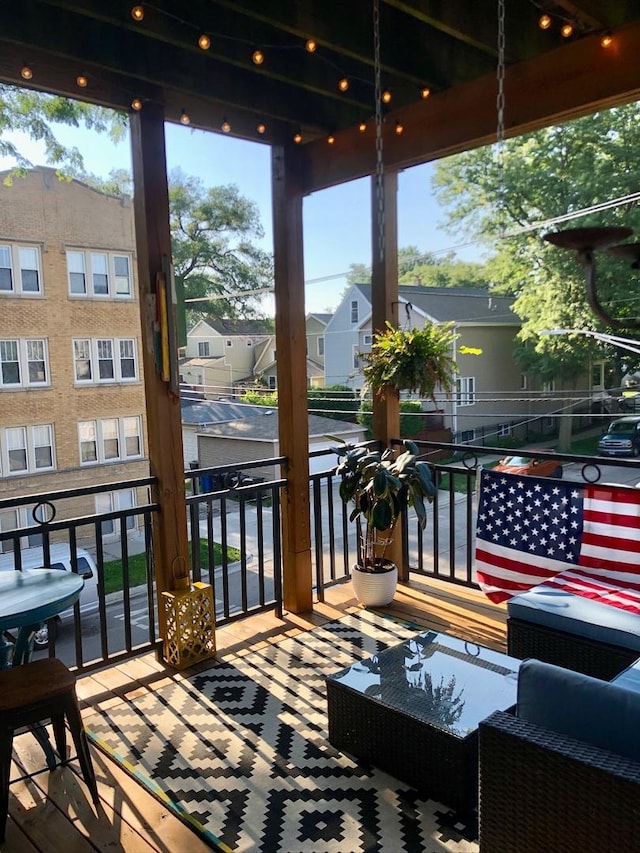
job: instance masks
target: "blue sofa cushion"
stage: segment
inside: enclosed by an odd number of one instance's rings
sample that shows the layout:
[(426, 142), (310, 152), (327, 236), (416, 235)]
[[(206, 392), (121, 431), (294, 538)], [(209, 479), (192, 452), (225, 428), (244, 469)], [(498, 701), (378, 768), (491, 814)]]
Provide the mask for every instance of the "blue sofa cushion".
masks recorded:
[(606, 604), (566, 592), (542, 584), (527, 592), (516, 595), (507, 602), (508, 615), (512, 617), (601, 642), (640, 652), (640, 615)]
[(542, 727), (635, 760), (640, 761), (640, 693), (620, 686), (550, 664), (530, 659), (523, 662), (519, 671), (517, 701), (517, 716)]

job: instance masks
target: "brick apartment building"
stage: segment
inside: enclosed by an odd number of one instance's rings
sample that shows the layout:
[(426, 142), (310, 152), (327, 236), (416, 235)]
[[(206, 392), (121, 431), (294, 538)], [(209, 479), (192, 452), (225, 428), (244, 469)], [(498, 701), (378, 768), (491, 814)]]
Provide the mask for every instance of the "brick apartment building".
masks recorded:
[[(149, 471), (146, 450), (140, 319), (136, 275), (133, 210), (130, 198), (107, 196), (79, 182), (59, 180), (54, 170), (41, 167), (0, 186), (0, 496), (2, 500), (73, 487), (95, 485), (147, 476)], [(129, 508), (139, 499), (131, 488), (56, 503), (59, 518)], [(12, 530), (30, 523), (30, 507), (0, 506), (0, 530)], [(119, 533), (116, 520), (102, 527), (106, 535)]]

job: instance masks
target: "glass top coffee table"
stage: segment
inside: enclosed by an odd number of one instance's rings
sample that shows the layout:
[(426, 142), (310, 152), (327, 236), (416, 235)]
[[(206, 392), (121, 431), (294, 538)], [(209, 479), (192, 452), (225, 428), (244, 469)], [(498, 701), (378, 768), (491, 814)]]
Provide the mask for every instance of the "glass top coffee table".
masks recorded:
[(429, 796), (460, 811), (471, 811), (477, 804), (478, 761), (477, 756), (478, 723), (496, 710), (507, 710), (515, 705), (519, 660), (454, 637), (430, 631), (418, 635), (363, 661), (358, 662), (327, 678), (329, 741), (337, 748), (384, 770)]

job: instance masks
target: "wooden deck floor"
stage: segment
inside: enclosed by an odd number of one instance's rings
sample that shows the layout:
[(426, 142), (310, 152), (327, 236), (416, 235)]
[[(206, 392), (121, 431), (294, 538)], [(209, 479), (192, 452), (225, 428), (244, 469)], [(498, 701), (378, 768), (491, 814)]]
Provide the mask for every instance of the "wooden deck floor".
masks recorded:
[[(43, 759), (41, 750), (31, 735), (27, 733), (16, 738), (6, 841), (0, 848), (3, 853), (87, 853), (98, 850), (113, 853), (198, 853), (210, 849), (190, 830), (114, 763), (96, 750), (92, 750), (102, 807), (96, 813), (75, 762), (52, 773), (42, 769)], [(506, 608), (490, 604), (480, 593), (453, 585), (424, 580), (400, 587), (393, 603), (386, 611), (424, 627), (459, 636), (502, 651), (506, 648)], [(313, 612), (302, 616), (288, 615), (281, 621), (270, 614), (250, 618), (217, 631), (217, 657), (224, 657), (225, 652), (241, 653), (312, 628), (357, 607), (349, 583), (327, 590), (327, 602), (316, 605)], [(186, 674), (167, 669), (149, 654), (81, 678), (78, 683), (78, 694), (84, 706), (121, 701), (120, 697), (159, 688), (170, 679), (181, 679)]]

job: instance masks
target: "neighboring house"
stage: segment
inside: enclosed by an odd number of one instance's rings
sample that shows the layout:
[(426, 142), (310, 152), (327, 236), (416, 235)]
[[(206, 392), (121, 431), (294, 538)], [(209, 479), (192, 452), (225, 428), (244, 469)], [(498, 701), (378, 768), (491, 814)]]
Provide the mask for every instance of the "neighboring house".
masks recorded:
[[(309, 382), (310, 387), (321, 387), (329, 383), (325, 382), (324, 372), (325, 358), (325, 334), (326, 328), (333, 315), (329, 313), (312, 313), (306, 316), (306, 333)], [(313, 375), (309, 368), (310, 364), (313, 369)]]
[(206, 396), (211, 398), (232, 393), (236, 386), (252, 380), (256, 356), (255, 348), (272, 336), (271, 324), (261, 320), (244, 320), (240, 321), (209, 319), (202, 319), (187, 334), (187, 343), (184, 356), (180, 361), (179, 369), (182, 381), (204, 392)]
[[(223, 464), (236, 464), (280, 456), (278, 433), (278, 410), (265, 408), (256, 416), (204, 428), (198, 434), (198, 460), (201, 468), (208, 468)], [(326, 436), (331, 435), (352, 443), (366, 440), (365, 428), (356, 424), (347, 423), (315, 415), (309, 415), (309, 452), (331, 449), (336, 446), (336, 442)], [(336, 457), (333, 453), (309, 459), (310, 473), (317, 473), (329, 469), (336, 464)], [(259, 469), (251, 469), (250, 474), (268, 479), (278, 479), (282, 475), (278, 466), (266, 466)]]
[[(54, 169), (40, 168), (0, 186), (0, 475), (3, 498), (149, 476), (145, 447), (145, 404), (132, 204), (130, 198), (105, 195), (78, 181), (59, 180)], [(58, 519), (97, 510), (104, 512), (132, 507), (137, 501), (136, 489), (126, 489), (75, 500), (57, 501)], [(28, 525), (29, 509), (0, 508), (0, 529), (4, 531)], [(104, 534), (117, 536), (118, 521), (104, 522)]]
[[(429, 401), (422, 401), (425, 412), (440, 411), (444, 414), (444, 425), (449, 427), (457, 440), (463, 442), (473, 441), (485, 433), (500, 437), (510, 435), (513, 423), (542, 417), (553, 425), (551, 413), (563, 409), (566, 393), (552, 382), (541, 386), (522, 373), (514, 359), (515, 340), (521, 321), (512, 310), (513, 297), (495, 296), (483, 289), (431, 287), (400, 285), (399, 327), (422, 327), (427, 322), (443, 325), (450, 322), (456, 335), (453, 353), (458, 369), (454, 392), (450, 395), (438, 394), (436, 407)], [(372, 341), (371, 316), (371, 285), (358, 283), (350, 288), (327, 325), (325, 332), (325, 376), (327, 384), (346, 384), (361, 392), (365, 383), (361, 368), (361, 356), (370, 349)], [(582, 387), (589, 387), (590, 378), (586, 374)]]
[[(198, 462), (198, 445), (197, 434), (204, 427), (226, 423), (243, 419), (249, 417), (255, 417), (265, 411), (263, 407), (231, 401), (194, 399), (189, 392), (187, 397), (181, 393), (183, 451), (185, 470), (189, 469), (193, 463)], [(222, 464), (220, 459), (217, 464)]]

